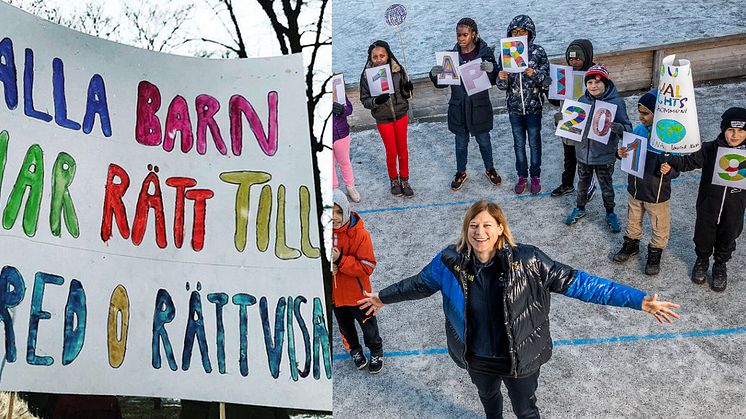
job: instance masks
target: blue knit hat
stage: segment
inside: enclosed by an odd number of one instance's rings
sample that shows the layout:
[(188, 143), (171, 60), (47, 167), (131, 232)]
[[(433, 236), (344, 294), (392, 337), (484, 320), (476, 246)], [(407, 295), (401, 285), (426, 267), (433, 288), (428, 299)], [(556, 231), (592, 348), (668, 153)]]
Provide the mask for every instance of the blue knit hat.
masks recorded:
[(647, 92), (640, 97), (637, 104), (642, 106), (649, 110), (652, 114), (655, 112), (657, 96), (657, 89), (652, 89)]

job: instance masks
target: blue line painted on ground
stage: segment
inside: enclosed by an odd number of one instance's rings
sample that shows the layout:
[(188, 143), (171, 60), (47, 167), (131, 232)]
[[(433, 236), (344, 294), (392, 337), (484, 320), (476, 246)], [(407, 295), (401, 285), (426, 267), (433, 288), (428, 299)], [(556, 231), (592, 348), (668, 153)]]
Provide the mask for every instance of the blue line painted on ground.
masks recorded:
[[(367, 209), (356, 211), (359, 214), (404, 211), (418, 209), (466, 205), (471, 205), (478, 200), (468, 200), (466, 201), (458, 201), (442, 203), (434, 203), (409, 206), (395, 207), (372, 209)], [(517, 199), (526, 199), (546, 197), (550, 195), (549, 191), (544, 193), (534, 194), (512, 195), (508, 198)], [(681, 182), (693, 180), (698, 180), (699, 176), (691, 176), (693, 177), (688, 177), (673, 179), (672, 182)], [(626, 183), (624, 184), (617, 184), (613, 186), (616, 189), (626, 188)]]
[[(635, 335), (619, 336), (604, 338), (592, 338), (565, 340), (556, 340), (552, 342), (555, 347), (564, 346), (597, 345), (643, 341), (650, 341), (666, 339), (681, 339), (697, 337), (705, 337), (741, 334), (746, 333), (746, 327), (734, 328), (708, 330), (699, 330), (683, 332), (666, 333), (647, 335)], [(384, 353), (388, 357), (394, 357), (447, 354), (447, 348), (430, 348), (432, 349), (392, 351)], [(333, 361), (340, 361), (349, 358), (349, 354), (333, 354)]]

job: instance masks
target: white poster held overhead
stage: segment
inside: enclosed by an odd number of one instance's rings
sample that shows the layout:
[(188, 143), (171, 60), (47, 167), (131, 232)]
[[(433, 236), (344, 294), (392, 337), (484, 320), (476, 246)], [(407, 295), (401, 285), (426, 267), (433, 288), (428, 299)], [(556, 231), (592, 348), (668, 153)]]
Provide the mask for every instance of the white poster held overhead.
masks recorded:
[(441, 74), (437, 78), (438, 85), (461, 85), (461, 78), (458, 65), (459, 61), (458, 52), (452, 51), (447, 51), (445, 52), (436, 52), (436, 65), (442, 66), (443, 70)]
[(573, 71), (573, 88), (572, 99), (576, 100), (585, 94), (586, 90), (586, 85), (584, 80), (586, 72), (584, 71)]
[(549, 99), (557, 100), (576, 99), (573, 97), (574, 89), (574, 85), (573, 68), (569, 66), (565, 66), (550, 64), (550, 70), (551, 84), (549, 90)]
[(514, 37), (502, 38), (500, 41), (500, 46), (502, 61), (502, 70), (503, 70), (509, 73), (518, 73), (523, 72), (528, 68), (529, 52), (528, 36), (520, 36), (518, 37)]
[(463, 64), (458, 67), (459, 74), (460, 74), (466, 91), (469, 96), (489, 89), (492, 86), (488, 74), (480, 68), (482, 61), (474, 60)]
[(712, 180), (713, 184), (742, 189), (746, 189), (746, 150), (723, 147), (719, 147), (716, 158)]
[(555, 135), (575, 141), (581, 141), (583, 131), (588, 121), (589, 113), (591, 109), (591, 105), (572, 100), (566, 100), (562, 106), (562, 114), (563, 118), (558, 124), (555, 133)]
[(346, 95), (345, 91), (344, 78), (343, 74), (338, 74), (333, 76), (332, 80), (333, 94), (334, 102), (344, 105), (346, 104)]
[(0, 99), (0, 153), (5, 163), (0, 200), (5, 212), (1, 230), (0, 313), (3, 341), (1, 390), (51, 393), (108, 394), (186, 399), (321, 410), (332, 410), (331, 347), (325, 320), (324, 298), (305, 93), (305, 70), (301, 54), (253, 59), (211, 60), (163, 54), (117, 44), (59, 26), (0, 2), (0, 66), (5, 94)]
[(617, 105), (607, 102), (596, 100), (592, 116), (590, 122), (591, 126), (588, 132), (588, 138), (600, 142), (604, 144), (608, 144), (611, 132), (611, 128), (617, 111)]
[(375, 97), (384, 94), (394, 94), (394, 85), (390, 64), (386, 64), (381, 66), (369, 68), (365, 70), (371, 96)]
[(700, 150), (701, 144), (694, 89), (690, 61), (683, 59), (679, 59), (679, 66), (674, 65), (675, 54), (664, 58), (661, 65), (656, 106), (651, 137), (651, 146), (662, 151), (686, 154)]
[(644, 172), (646, 161), (648, 139), (628, 132), (623, 132), (622, 146), (627, 149), (627, 157), (622, 158), (621, 163), (621, 167), (622, 171), (633, 175), (641, 179), (644, 177)]

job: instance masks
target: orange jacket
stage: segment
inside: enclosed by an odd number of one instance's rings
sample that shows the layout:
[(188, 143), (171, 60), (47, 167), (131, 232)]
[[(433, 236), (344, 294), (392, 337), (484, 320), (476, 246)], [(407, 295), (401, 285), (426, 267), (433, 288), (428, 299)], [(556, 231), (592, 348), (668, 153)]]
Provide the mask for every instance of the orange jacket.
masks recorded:
[(370, 276), (376, 266), (376, 261), (369, 232), (365, 230), (363, 221), (356, 212), (351, 212), (349, 221), (339, 229), (333, 230), (333, 246), (340, 250), (340, 256), (337, 262), (338, 270), (333, 281), (333, 302), (335, 306), (358, 306), (357, 301), (364, 297), (363, 290), (371, 292)]

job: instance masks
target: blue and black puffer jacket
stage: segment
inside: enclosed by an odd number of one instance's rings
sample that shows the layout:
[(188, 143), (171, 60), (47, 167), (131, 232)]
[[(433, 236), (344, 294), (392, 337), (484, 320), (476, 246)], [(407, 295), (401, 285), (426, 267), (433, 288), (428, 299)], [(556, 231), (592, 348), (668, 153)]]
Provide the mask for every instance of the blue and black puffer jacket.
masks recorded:
[[(550, 86), (551, 80), (549, 76), (549, 62), (546, 52), (543, 47), (534, 43), (536, 37), (535, 26), (531, 18), (526, 15), (518, 15), (513, 19), (508, 27), (507, 36), (510, 37), (513, 30), (520, 27), (524, 28), (529, 32), (528, 39), (529, 45), (528, 66), (534, 69), (534, 74), (530, 77), (523, 73), (510, 73), (507, 80), (497, 80), (497, 87), (501, 90), (506, 90), (506, 102), (509, 113), (522, 115), (542, 113), (542, 90)], [(503, 61), (499, 61), (501, 71)]]
[[(498, 251), (496, 255), (506, 275), (506, 286), (503, 296), (504, 315), (511, 359), (511, 377), (523, 377), (531, 374), (551, 358), (552, 346), (549, 324), (551, 292), (558, 293), (587, 302), (633, 308), (640, 310), (645, 292), (605, 279), (592, 276), (585, 272), (554, 261), (534, 246), (520, 244), (513, 248), (508, 247)], [(460, 368), (468, 368), (466, 358), (469, 327), (466, 321), (470, 285), (475, 273), (471, 258), (460, 252), (452, 245), (441, 251), (420, 273), (380, 290), (379, 298), (386, 304), (428, 297), (438, 291), (442, 294), (449, 355)]]

